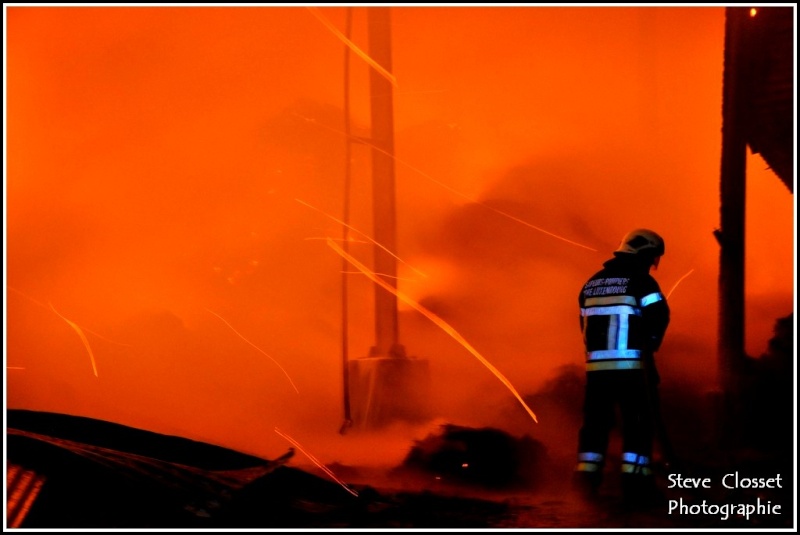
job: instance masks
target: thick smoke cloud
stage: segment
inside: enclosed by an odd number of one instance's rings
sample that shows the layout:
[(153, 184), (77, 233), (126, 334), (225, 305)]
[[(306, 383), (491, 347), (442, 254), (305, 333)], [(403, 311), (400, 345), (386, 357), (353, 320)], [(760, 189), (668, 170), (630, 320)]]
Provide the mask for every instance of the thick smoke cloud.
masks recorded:
[[(341, 436), (341, 259), (321, 238), (340, 238), (344, 198), (343, 43), (304, 8), (94, 8), (12, 7), (7, 9), (7, 406), (89, 416), (219, 444), (272, 458), (289, 447), (275, 427), (295, 437), (321, 459), (357, 462), (396, 461), (421, 430), (398, 429), (401, 439), (376, 437), (367, 449)], [(711, 233), (717, 225), (724, 8), (397, 8), (392, 9), (393, 70), (398, 80), (395, 97), (399, 288), (454, 327), (526, 395), (544, 387), (563, 366), (582, 363), (576, 292), (631, 227), (657, 228), (667, 239), (667, 257), (655, 275), (670, 296), (675, 316), (660, 359), (665, 380), (712, 389), (715, 381), (717, 245)], [(429, 360), (435, 387), (431, 401), (444, 420), (546, 434), (555, 422), (532, 423), (501, 382), (441, 329), (401, 302), (400, 337), (409, 354)], [(792, 197), (756, 156), (748, 168), (748, 352), (758, 355), (766, 346), (774, 320), (792, 311)], [(358, 273), (348, 275), (350, 358), (365, 357), (373, 341), (373, 284)], [(354, 142), (350, 225), (368, 237), (372, 232), (369, 146)], [(368, 69), (352, 57), (352, 135), (369, 138)], [(366, 8), (354, 8), (352, 42), (367, 49)], [(374, 247), (352, 231), (351, 253), (369, 265)], [(321, 9), (321, 13), (343, 31), (345, 7)], [(90, 349), (64, 317), (82, 329)]]

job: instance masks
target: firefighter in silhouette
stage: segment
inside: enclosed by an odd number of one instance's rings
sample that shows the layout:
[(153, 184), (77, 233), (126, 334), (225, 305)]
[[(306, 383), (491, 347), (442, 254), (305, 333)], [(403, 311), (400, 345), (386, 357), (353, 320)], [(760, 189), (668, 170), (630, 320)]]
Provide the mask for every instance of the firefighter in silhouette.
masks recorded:
[(669, 322), (669, 307), (657, 281), (650, 275), (651, 269), (656, 269), (665, 250), (664, 239), (650, 229), (636, 229), (624, 236), (620, 245), (603, 267), (586, 282), (579, 295), (580, 323), (586, 350), (586, 375), (583, 423), (578, 435), (578, 457), (574, 475), (577, 488), (587, 496), (593, 496), (602, 482), (610, 435), (618, 408), (621, 419), (622, 447), (620, 462), (622, 489), (626, 499), (635, 500), (651, 493), (655, 488), (651, 466), (657, 406), (656, 389), (659, 379), (653, 356), (660, 346)]

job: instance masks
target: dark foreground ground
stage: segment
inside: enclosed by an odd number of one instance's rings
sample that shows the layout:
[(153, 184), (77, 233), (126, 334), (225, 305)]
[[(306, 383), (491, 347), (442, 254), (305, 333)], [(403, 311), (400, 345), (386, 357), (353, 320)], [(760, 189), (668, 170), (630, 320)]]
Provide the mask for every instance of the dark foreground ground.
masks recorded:
[[(295, 468), (292, 449), (279, 459), (267, 460), (184, 438), (161, 435), (108, 422), (66, 415), (9, 409), (7, 413), (7, 528), (56, 529), (325, 529), (602, 529), (656, 529), (671, 530), (724, 529), (771, 529), (796, 531), (793, 464), (784, 466), (769, 459), (741, 457), (733, 468), (703, 467), (702, 473), (710, 478), (710, 489), (667, 489), (667, 473), (660, 474), (662, 495), (643, 508), (631, 509), (620, 501), (612, 478), (595, 504), (577, 500), (567, 485), (549, 485), (544, 489), (528, 481), (502, 481), (487, 473), (480, 479), (449, 485), (420, 465), (415, 477), (396, 477), (401, 472), (374, 474), (351, 467), (335, 467), (344, 487), (320, 471)], [(725, 489), (720, 482), (727, 472), (748, 478), (781, 476), (783, 489)], [(685, 506), (669, 512), (671, 501)], [(698, 473), (699, 467), (686, 467), (686, 473)], [(719, 507), (728, 504), (728, 513)]]

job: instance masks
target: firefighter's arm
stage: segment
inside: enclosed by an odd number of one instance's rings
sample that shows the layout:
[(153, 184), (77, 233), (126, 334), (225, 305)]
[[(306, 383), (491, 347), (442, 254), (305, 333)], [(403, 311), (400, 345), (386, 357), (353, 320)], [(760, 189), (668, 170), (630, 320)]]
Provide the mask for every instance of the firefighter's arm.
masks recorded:
[(666, 299), (662, 299), (643, 308), (643, 317), (648, 340), (648, 348), (651, 352), (655, 352), (660, 348), (670, 321), (670, 311)]

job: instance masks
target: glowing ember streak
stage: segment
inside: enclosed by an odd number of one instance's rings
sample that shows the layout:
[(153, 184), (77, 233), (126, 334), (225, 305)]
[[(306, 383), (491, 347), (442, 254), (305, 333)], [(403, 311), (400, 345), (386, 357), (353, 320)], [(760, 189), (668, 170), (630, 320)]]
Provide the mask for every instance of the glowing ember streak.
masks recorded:
[[(422, 276), (428, 277), (428, 275), (418, 270), (400, 258), (384, 246), (367, 235), (331, 215), (326, 213), (319, 209), (299, 199), (294, 199), (298, 202), (320, 213), (355, 232), (369, 240), (369, 241), (382, 249), (399, 261), (405, 264), (410, 268)], [(326, 238), (326, 240), (330, 240), (332, 238)]]
[(679, 284), (694, 271), (693, 267), (691, 270), (684, 275), (676, 282), (668, 293), (666, 297), (668, 299), (669, 299), (671, 295)]
[[(363, 240), (356, 240), (352, 238), (342, 239), (344, 238), (329, 238), (338, 241), (352, 243), (359, 243), (366, 244), (371, 243)], [(327, 237), (309, 237), (304, 240), (325, 240), (330, 239)]]
[(214, 312), (208, 309), (205, 309), (210, 313), (214, 315), (227, 325), (231, 330), (246, 342), (253, 347), (258, 351), (273, 361), (283, 372), (296, 392), (299, 394), (299, 391), (295, 385), (291, 378), (286, 371), (275, 359), (258, 347), (248, 340), (235, 329), (223, 318)]
[(528, 406), (517, 391), (506, 377), (489, 362), (452, 327), (439, 317), (412, 299), (388, 284), (353, 257), (340, 248), (333, 240), (328, 240), (328, 245), (372, 280), (421, 313), (441, 328), (464, 347), (493, 373), (512, 393), (536, 423), (539, 421), (534, 413)]
[(77, 332), (86, 348), (89, 354), (94, 374), (97, 378), (98, 374), (96, 364), (91, 347), (90, 346), (86, 337), (80, 327), (74, 323), (57, 312), (51, 303), (49, 303), (50, 307), (53, 311), (55, 313), (65, 321)]
[[(83, 330), (88, 333), (98, 337), (110, 343), (117, 345), (129, 347), (133, 347), (132, 345), (114, 341), (107, 338), (95, 332), (85, 328)], [(8, 286), (8, 290), (9, 289), (21, 295), (27, 299), (40, 306), (44, 308), (48, 308), (48, 307), (35, 299), (29, 296), (23, 292), (15, 288)]]
[(47, 306), (37, 300), (33, 298), (21, 291), (13, 287), (9, 286), (7, 288), (15, 292), (31, 301), (36, 304), (44, 308), (47, 308)]
[(24, 370), (27, 369), (23, 367), (7, 366), (6, 369), (11, 370)]
[[(416, 282), (416, 280), (407, 278), (398, 277), (382, 273), (378, 273), (376, 272), (375, 274), (385, 278), (391, 278), (393, 279), (407, 281), (412, 282)], [(340, 273), (347, 274), (361, 274), (361, 272), (359, 271), (343, 271)]]
[[(486, 204), (468, 196), (437, 180), (421, 170), (401, 160), (394, 155), (374, 145), (365, 139), (359, 138), (354, 138), (366, 145), (388, 156), (397, 162), (405, 166), (438, 185), (459, 196), (473, 203), (484, 207), (511, 220), (526, 226), (557, 239), (576, 246), (595, 252), (598, 250), (576, 242), (541, 228), (508, 213)], [(345, 133), (317, 122), (316, 120), (305, 117), (302, 117), (307, 121), (313, 122), (318, 125), (343, 135), (347, 135)]]
[(325, 473), (351, 494), (357, 497), (358, 493), (348, 487), (345, 483), (338, 479), (334, 473), (308, 452), (295, 440), (284, 433), (276, 427), (275, 432), (287, 440), (300, 450), (305, 455), (317, 466)]
[(396, 87), (397, 83), (395, 77), (363, 51), (343, 34), (329, 21), (319, 13), (318, 8), (307, 6), (307, 9), (331, 31), (338, 38), (348, 47), (371, 66), (379, 73), (389, 81)]
[(598, 250), (563, 237), (541, 228), (508, 213), (486, 204), (468, 196), (437, 180), (426, 173), (397, 158), (366, 141), (364, 143), (392, 157), (398, 162), (410, 168), (431, 181), (453, 193), (471, 202), (479, 205), (507, 218), (545, 234), (570, 244), (596, 252)]

